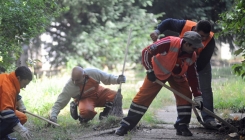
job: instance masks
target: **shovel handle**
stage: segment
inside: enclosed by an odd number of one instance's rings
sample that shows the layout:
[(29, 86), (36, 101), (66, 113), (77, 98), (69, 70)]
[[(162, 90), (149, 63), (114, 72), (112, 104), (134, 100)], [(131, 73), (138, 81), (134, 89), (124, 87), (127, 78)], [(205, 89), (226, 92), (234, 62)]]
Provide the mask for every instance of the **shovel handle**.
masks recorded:
[[(202, 112), (203, 111), (207, 113), (207, 114), (215, 118), (224, 124), (228, 127), (235, 132), (238, 132), (238, 129), (224, 120), (218, 116), (216, 115), (212, 112), (204, 107), (203, 108)], [(157, 79), (155, 82), (162, 86), (163, 86), (171, 91), (175, 94), (179, 96), (187, 101), (193, 105), (195, 105), (195, 102), (194, 102), (189, 98), (182, 94), (176, 90), (168, 86), (159, 80)]]
[(52, 124), (56, 126), (60, 126), (60, 125), (45, 118), (39, 116), (27, 111), (25, 111), (23, 112), (33, 116), (43, 120)]
[[(124, 73), (126, 61), (127, 56), (128, 52), (129, 45), (131, 41), (131, 34), (132, 30), (130, 27), (130, 29), (127, 41), (127, 45), (125, 50), (124, 63), (123, 63), (122, 76)], [(121, 89), (122, 82), (121, 84), (120, 82), (119, 89)]]

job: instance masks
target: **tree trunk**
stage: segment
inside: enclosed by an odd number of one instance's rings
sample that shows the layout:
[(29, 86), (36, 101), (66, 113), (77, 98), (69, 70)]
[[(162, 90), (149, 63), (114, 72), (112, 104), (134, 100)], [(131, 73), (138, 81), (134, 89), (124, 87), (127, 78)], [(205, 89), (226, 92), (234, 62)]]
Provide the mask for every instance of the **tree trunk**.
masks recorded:
[(25, 44), (23, 44), (22, 47), (22, 53), (21, 53), (19, 58), (16, 62), (16, 65), (17, 67), (22, 66), (29, 66), (27, 64), (28, 58), (28, 54), (29, 46)]

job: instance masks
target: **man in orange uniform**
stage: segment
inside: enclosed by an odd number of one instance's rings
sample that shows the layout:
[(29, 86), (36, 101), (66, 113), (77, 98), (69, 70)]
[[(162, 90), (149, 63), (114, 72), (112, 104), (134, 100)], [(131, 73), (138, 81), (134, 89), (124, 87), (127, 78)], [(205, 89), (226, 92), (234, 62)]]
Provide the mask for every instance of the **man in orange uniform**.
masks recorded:
[[(57, 117), (61, 109), (62, 109), (67, 105), (71, 98), (75, 99), (76, 104), (78, 105), (79, 111), (79, 115), (72, 113), (73, 112), (78, 113), (72, 110), (71, 113), (72, 117), (79, 120), (81, 124), (86, 123), (94, 118), (97, 113), (94, 109), (96, 107), (105, 107), (102, 113), (100, 113), (99, 118), (100, 120), (107, 117), (109, 112), (113, 106), (113, 103), (116, 96), (116, 91), (104, 87), (100, 85), (100, 81), (101, 82), (106, 85), (115, 84), (125, 83), (126, 79), (125, 75), (114, 76), (116, 75), (106, 73), (101, 70), (94, 68), (82, 68), (77, 66), (72, 69), (71, 77), (66, 84), (53, 106), (50, 115), (50, 120), (57, 123)], [(74, 110), (77, 110), (76, 106)]]
[[(211, 24), (209, 21), (205, 20), (200, 20), (198, 23), (193, 21), (187, 20), (181, 20), (169, 18), (164, 20), (158, 25), (158, 26), (156, 30), (152, 33), (150, 35), (153, 41), (157, 40), (159, 34), (163, 33), (167, 30), (173, 31), (174, 32), (179, 33), (179, 37), (183, 37), (184, 33), (187, 31), (195, 31), (199, 34), (200, 34), (202, 38), (202, 42), (204, 46), (203, 48), (199, 48), (196, 52), (198, 56), (197, 63), (196, 61), (197, 67), (197, 71), (199, 76), (200, 88), (202, 93), (203, 101), (203, 106), (209, 110), (213, 112), (214, 111), (213, 104), (213, 94), (211, 86), (212, 75), (211, 70), (211, 66), (210, 61), (215, 49), (215, 45), (214, 34), (211, 30)], [(204, 123), (205, 128), (210, 129), (218, 129), (221, 125), (215, 121), (215, 118), (209, 115), (206, 112), (202, 111), (201, 112)]]
[[(163, 82), (168, 82), (172, 88), (180, 92), (186, 96), (191, 99), (193, 92), (194, 97), (194, 101), (198, 104), (195, 104), (202, 109), (202, 100), (201, 93), (199, 89), (199, 83), (195, 66), (196, 56), (195, 50), (204, 46), (201, 42), (201, 37), (198, 33), (191, 31), (185, 33), (183, 39), (176, 37), (170, 36), (162, 39), (158, 41), (143, 49), (142, 54), (142, 63), (147, 71), (147, 75), (142, 86), (137, 94), (134, 98), (129, 109), (127, 117), (123, 118), (121, 122), (121, 127), (117, 129), (115, 133), (120, 136), (127, 134), (127, 132), (133, 129), (144, 115), (151, 103), (158, 93), (161, 90), (162, 86), (154, 82), (157, 78)], [(188, 127), (191, 117), (192, 104), (179, 97), (175, 95), (177, 107), (178, 117), (176, 122), (174, 126), (177, 131), (176, 135), (193, 136)], [(190, 90), (189, 85), (191, 86), (192, 94)], [(185, 73), (187, 73), (187, 77), (186, 79)]]
[[(21, 136), (27, 140), (31, 139), (29, 132), (23, 125), (27, 120), (27, 118), (25, 114), (17, 110), (16, 109), (17, 106), (23, 110), (25, 110), (22, 100), (21, 103), (16, 101), (18, 101), (17, 96), (19, 95), (20, 89), (25, 88), (29, 83), (32, 79), (32, 74), (29, 68), (28, 68), (24, 66), (20, 66), (13, 72), (9, 74), (0, 74), (0, 127), (0, 139), (6, 140), (11, 139), (8, 135), (14, 131), (19, 132)], [(21, 100), (20, 98), (19, 101)]]

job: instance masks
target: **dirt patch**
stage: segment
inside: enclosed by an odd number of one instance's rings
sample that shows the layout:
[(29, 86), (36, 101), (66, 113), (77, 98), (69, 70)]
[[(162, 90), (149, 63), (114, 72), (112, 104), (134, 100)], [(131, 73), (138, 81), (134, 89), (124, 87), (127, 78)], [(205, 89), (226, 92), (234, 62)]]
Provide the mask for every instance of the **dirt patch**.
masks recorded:
[(154, 139), (179, 140), (230, 140), (229, 136), (223, 133), (213, 130), (207, 130), (201, 127), (194, 125), (190, 125), (190, 130), (192, 131), (193, 135), (194, 136), (188, 137), (180, 136), (176, 135), (176, 131), (173, 126), (172, 124), (161, 124), (156, 128), (145, 127), (143, 128), (139, 128), (135, 130), (124, 136), (118, 136), (114, 134), (116, 128), (107, 130), (94, 132), (90, 134), (84, 136), (77, 139), (96, 140), (126, 140), (150, 140)]

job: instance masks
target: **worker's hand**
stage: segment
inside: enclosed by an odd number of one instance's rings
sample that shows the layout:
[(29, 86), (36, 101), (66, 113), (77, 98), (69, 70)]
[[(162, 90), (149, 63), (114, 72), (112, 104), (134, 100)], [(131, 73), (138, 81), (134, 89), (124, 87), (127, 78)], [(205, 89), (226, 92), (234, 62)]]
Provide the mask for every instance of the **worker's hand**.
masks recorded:
[(151, 82), (155, 82), (156, 78), (157, 79), (154, 73), (154, 71), (150, 71), (152, 72), (147, 72), (147, 79), (151, 81)]
[[(50, 117), (49, 120), (55, 123), (57, 123), (57, 117)], [(48, 127), (52, 126), (54, 129), (55, 127), (56, 126), (50, 123), (48, 123), (47, 126)]]
[(127, 82), (126, 81), (126, 77), (123, 75), (119, 75), (117, 81), (118, 84), (123, 83)]
[(15, 126), (14, 125), (13, 130), (17, 132), (24, 138), (27, 140), (31, 140), (31, 136), (27, 128), (25, 128), (20, 122)]
[(23, 101), (22, 100), (21, 98), (18, 102), (17, 100), (17, 110), (21, 111), (21, 112), (25, 113), (26, 109), (26, 108)]
[(195, 106), (197, 109), (202, 110), (203, 108), (203, 100), (202, 96), (196, 96), (198, 97), (194, 97), (194, 102), (196, 103)]
[(150, 36), (153, 41), (153, 42), (157, 41), (158, 37), (160, 33), (160, 31), (159, 30), (155, 30), (154, 32), (150, 34)]

